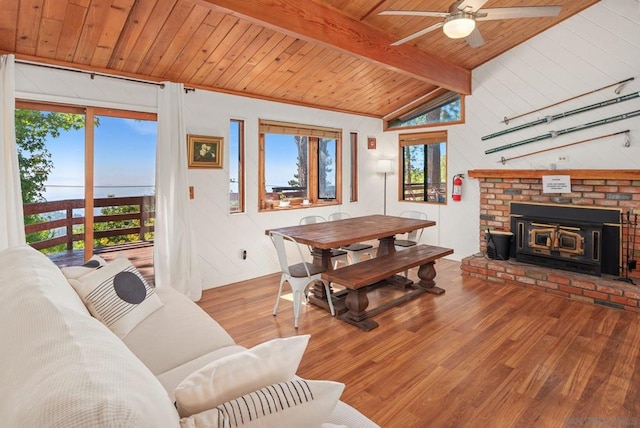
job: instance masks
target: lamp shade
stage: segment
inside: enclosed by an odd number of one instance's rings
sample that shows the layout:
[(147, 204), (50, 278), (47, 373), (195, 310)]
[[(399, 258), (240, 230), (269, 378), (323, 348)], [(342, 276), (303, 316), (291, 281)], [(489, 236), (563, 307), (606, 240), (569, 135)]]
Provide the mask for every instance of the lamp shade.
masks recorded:
[(449, 16), (446, 20), (443, 26), (443, 31), (447, 37), (454, 39), (464, 38), (471, 34), (474, 30), (476, 25), (474, 20), (467, 13), (462, 15), (457, 15)]
[(379, 173), (392, 173), (393, 171), (393, 163), (391, 159), (379, 159), (377, 163), (376, 171)]

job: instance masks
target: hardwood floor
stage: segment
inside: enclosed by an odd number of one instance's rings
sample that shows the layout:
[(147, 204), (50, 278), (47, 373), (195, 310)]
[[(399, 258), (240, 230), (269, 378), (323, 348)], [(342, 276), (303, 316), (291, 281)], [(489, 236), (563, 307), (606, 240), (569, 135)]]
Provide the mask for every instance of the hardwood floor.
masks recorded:
[[(436, 284), (447, 291), (441, 296), (427, 294), (373, 317), (381, 326), (366, 333), (313, 306), (302, 306), (299, 331), (293, 328), (292, 302), (282, 300), (277, 317), (271, 315), (280, 275), (272, 275), (204, 292), (200, 305), (229, 332), (239, 344), (250, 347), (266, 340), (298, 334), (312, 334), (297, 374), (305, 378), (334, 380), (347, 384), (341, 399), (356, 408), (383, 427), (488, 427), (637, 426), (640, 422), (640, 319), (636, 314), (561, 298), (518, 287), (497, 285), (460, 275), (459, 263), (441, 259), (437, 264)], [(382, 290), (370, 300), (384, 299), (386, 291)], [(415, 268), (409, 276), (417, 279)]]

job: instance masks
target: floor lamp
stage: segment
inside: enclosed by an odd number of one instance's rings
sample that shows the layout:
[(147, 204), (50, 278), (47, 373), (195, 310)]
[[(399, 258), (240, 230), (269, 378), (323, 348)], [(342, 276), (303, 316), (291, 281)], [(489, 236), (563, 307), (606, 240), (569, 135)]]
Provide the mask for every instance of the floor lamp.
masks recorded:
[(393, 173), (393, 163), (391, 159), (379, 159), (377, 162), (377, 173), (384, 173), (384, 215), (386, 215), (386, 208), (387, 186), (387, 174)]

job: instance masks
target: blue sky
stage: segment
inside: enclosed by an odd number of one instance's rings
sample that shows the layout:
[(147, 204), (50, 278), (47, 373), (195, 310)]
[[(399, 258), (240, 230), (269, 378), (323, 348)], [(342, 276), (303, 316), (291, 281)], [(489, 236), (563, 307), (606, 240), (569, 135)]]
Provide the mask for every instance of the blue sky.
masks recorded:
[[(118, 196), (139, 195), (143, 191), (148, 194), (152, 191), (155, 180), (155, 158), (157, 135), (157, 126), (155, 121), (147, 121), (99, 116), (99, 126), (95, 128), (94, 181), (96, 187), (95, 195), (100, 198), (112, 193)], [(83, 197), (84, 171), (84, 129), (76, 131), (63, 132), (59, 138), (47, 138), (47, 146), (52, 156), (54, 168), (49, 176), (46, 197), (47, 201)], [(267, 139), (266, 168), (266, 183), (269, 190), (273, 186), (286, 186), (297, 171), (296, 167), (297, 151), (293, 136), (269, 134)], [(229, 163), (229, 174), (232, 179), (237, 177), (237, 151), (229, 150), (229, 159), (224, 161)], [(237, 129), (232, 122), (229, 137), (234, 138), (237, 134)]]
[(294, 136), (289, 135), (267, 134), (265, 143), (266, 147), (265, 160), (267, 167), (265, 170), (265, 182), (268, 191), (274, 186), (288, 186), (288, 181), (294, 179), (294, 176), (297, 172), (297, 149)]
[[(142, 121), (101, 116), (99, 120), (100, 125), (95, 128), (95, 156), (94, 181), (96, 186), (153, 186), (155, 179), (155, 157), (157, 134), (157, 127), (155, 121)], [(58, 138), (47, 138), (47, 148), (51, 152), (54, 168), (48, 179), (47, 200), (83, 197), (84, 167), (84, 129), (76, 131), (65, 132)], [(95, 188), (96, 197), (114, 193), (119, 196), (140, 194), (141, 189)]]

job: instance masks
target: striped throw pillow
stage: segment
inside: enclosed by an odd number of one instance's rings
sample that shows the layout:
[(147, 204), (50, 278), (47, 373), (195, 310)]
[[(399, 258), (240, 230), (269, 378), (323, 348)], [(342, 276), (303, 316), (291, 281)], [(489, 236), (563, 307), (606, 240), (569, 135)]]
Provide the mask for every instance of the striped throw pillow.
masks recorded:
[(290, 428), (319, 428), (332, 412), (338, 401), (344, 388), (344, 384), (330, 381), (314, 381), (298, 379), (291, 381), (273, 384), (230, 401), (224, 403), (212, 409), (181, 419), (181, 428), (202, 428), (206, 427), (229, 428), (250, 428), (267, 427)]
[(83, 301), (92, 315), (103, 323), (115, 333), (118, 337), (123, 338), (139, 323), (153, 312), (163, 306), (163, 304), (138, 270), (125, 257), (119, 257), (101, 268), (92, 271), (76, 279), (68, 279), (70, 283)]

